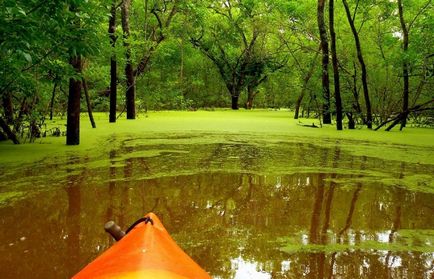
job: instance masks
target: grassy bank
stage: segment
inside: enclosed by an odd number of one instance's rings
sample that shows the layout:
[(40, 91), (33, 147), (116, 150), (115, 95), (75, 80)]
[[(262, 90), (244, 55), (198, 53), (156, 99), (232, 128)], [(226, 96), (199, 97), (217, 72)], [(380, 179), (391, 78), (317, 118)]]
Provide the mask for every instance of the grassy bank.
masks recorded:
[[(60, 157), (72, 154), (80, 154), (92, 157), (108, 144), (116, 144), (116, 139), (124, 137), (134, 138), (138, 137), (143, 138), (159, 135), (159, 139), (163, 144), (167, 137), (175, 138), (187, 134), (194, 135), (205, 133), (212, 135), (212, 142), (226, 141), (230, 137), (242, 141), (248, 142), (256, 140), (273, 143), (283, 141), (306, 142), (322, 146), (326, 146), (339, 144), (343, 149), (355, 155), (362, 155), (386, 159), (429, 164), (434, 164), (434, 130), (421, 128), (406, 128), (403, 132), (396, 129), (390, 132), (380, 131), (372, 131), (364, 129), (337, 131), (334, 126), (326, 125), (321, 128), (309, 128), (299, 124), (311, 125), (313, 123), (318, 124), (316, 119), (304, 119), (296, 120), (292, 119), (292, 113), (287, 111), (269, 111), (265, 110), (243, 111), (218, 110), (220, 111), (204, 111), (186, 112), (175, 111), (155, 112), (139, 115), (136, 120), (119, 119), (117, 123), (113, 124), (108, 123), (108, 113), (99, 113), (95, 115), (97, 129), (92, 129), (86, 114), (82, 114), (81, 125), (81, 144), (77, 146), (65, 146), (65, 137), (49, 137), (38, 139), (32, 144), (14, 145), (10, 142), (0, 142), (0, 164), (15, 164), (29, 163), (53, 156)], [(49, 127), (58, 127), (65, 131), (65, 118), (47, 122)], [(199, 143), (205, 140), (211, 140), (200, 136), (193, 139)], [(190, 138), (186, 143), (192, 143)]]

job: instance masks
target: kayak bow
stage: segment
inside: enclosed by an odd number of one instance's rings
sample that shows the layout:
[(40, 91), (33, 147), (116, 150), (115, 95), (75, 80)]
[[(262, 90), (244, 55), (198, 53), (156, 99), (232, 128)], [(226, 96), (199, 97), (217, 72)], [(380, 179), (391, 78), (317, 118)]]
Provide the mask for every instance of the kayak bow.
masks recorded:
[(155, 214), (149, 212), (143, 220), (135, 226), (119, 241), (74, 276), (73, 279), (94, 278), (103, 279), (128, 279), (137, 278), (144, 279), (148, 278), (159, 279), (183, 279), (188, 278), (207, 279), (212, 278), (181, 249), (171, 237), (158, 218)]

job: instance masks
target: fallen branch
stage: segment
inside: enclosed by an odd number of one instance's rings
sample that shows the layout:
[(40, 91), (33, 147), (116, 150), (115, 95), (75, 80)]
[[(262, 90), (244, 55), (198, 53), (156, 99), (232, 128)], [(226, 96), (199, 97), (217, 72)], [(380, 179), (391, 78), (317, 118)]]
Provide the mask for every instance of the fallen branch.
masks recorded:
[(375, 130), (376, 131), (378, 130), (389, 123), (392, 122), (389, 127), (387, 127), (385, 131), (390, 131), (390, 130), (404, 119), (406, 119), (410, 113), (420, 112), (423, 111), (434, 110), (434, 108), (430, 107), (426, 108), (425, 106), (426, 106), (434, 102), (434, 99), (430, 99), (432, 100), (426, 102), (422, 104), (417, 105), (403, 112), (401, 112), (389, 119), (380, 124)]

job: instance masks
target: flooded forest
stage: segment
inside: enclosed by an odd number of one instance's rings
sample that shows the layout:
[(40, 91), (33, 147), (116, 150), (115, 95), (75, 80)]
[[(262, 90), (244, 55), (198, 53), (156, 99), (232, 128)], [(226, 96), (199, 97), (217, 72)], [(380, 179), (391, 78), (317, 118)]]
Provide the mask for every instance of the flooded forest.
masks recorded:
[(156, 0), (19, 0), (0, 0), (0, 278), (212, 278), (216, 279), (327, 278), (434, 278), (434, 1), (426, 0), (361, 1), (357, 0), (228, 0), (224, 1)]

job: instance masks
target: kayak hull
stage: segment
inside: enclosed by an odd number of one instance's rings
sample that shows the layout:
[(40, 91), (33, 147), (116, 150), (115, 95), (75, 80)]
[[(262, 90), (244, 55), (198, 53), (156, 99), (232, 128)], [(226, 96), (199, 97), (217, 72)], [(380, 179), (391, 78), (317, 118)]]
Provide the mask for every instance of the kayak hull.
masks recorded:
[(152, 222), (142, 222), (137, 225), (119, 241), (101, 255), (73, 277), (73, 279), (93, 278), (104, 279), (111, 279), (115, 278), (124, 279), (146, 278), (163, 279), (170, 278), (174, 279), (195, 278), (201, 279), (212, 278), (181, 249), (171, 237), (158, 218), (154, 213), (148, 213), (145, 218), (149, 218)]

